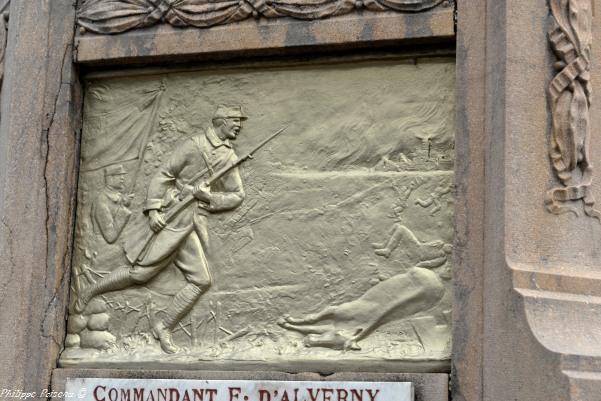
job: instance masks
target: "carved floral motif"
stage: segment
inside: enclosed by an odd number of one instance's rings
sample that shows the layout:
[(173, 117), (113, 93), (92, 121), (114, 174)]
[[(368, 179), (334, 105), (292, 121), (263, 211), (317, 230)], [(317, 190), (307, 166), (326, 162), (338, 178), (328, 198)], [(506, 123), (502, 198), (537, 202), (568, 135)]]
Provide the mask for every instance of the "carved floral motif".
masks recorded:
[(589, 155), (590, 127), (590, 107), (591, 97), (590, 70), (592, 31), (592, 0), (550, 0), (550, 7), (553, 20), (549, 35), (551, 46), (558, 60), (554, 66), (557, 72), (550, 85), (549, 92), (552, 114), (552, 134), (550, 146), (550, 157), (554, 171), (561, 184), (548, 191), (545, 198), (545, 203), (549, 212), (556, 214), (571, 212), (579, 216), (582, 212), (571, 203), (582, 200), (585, 214), (601, 220), (601, 213), (594, 208), (595, 200), (591, 191), (592, 167)]
[(240, 21), (252, 16), (269, 18), (288, 17), (307, 20), (320, 19), (349, 13), (357, 9), (365, 8), (371, 11), (383, 11), (390, 10), (402, 12), (417, 12), (432, 8), (444, 2), (445, 0), (278, 0), (109, 0), (87, 0), (81, 5), (78, 16), (78, 24), (89, 31), (104, 34), (120, 33), (128, 30), (150, 26), (162, 22), (179, 27), (192, 27), (203, 28)]

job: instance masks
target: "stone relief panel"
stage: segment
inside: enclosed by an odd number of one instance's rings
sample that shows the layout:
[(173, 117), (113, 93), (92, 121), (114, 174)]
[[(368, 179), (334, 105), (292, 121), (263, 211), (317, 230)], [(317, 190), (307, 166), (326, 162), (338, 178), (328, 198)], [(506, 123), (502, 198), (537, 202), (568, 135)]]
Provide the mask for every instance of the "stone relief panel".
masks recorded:
[(344, 14), (363, 9), (374, 11), (418, 12), (427, 10), (443, 4), (452, 7), (455, 3), (450, 0), (319, 0), (309, 1), (287, 0), (137, 0), (83, 0), (78, 9), (78, 25), (87, 31), (103, 34), (112, 34), (163, 23), (178, 27), (189, 27), (204, 28), (237, 22), (250, 18), (273, 18), (288, 17), (305, 20), (312, 20), (326, 18)]
[(130, 77), (92, 78), (87, 82), (68, 331), (61, 366), (115, 366), (201, 368), (247, 368), (305, 370), (447, 369), (450, 356), (451, 258), (453, 237), (454, 93), (454, 60), (440, 58), (414, 59), (193, 71)]

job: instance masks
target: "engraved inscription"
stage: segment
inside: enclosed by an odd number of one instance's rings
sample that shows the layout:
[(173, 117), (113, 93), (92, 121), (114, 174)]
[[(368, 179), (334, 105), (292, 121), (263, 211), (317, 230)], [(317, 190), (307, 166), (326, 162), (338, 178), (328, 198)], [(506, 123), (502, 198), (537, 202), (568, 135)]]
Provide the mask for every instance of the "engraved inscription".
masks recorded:
[(338, 382), (231, 380), (134, 379), (86, 378), (70, 378), (66, 380), (64, 396), (65, 400), (96, 401), (168, 400), (173, 401), (384, 401), (414, 401), (414, 385), (408, 382)]
[(185, 368), (221, 365), (296, 370), (336, 367), (367, 370), (403, 361), (417, 369), (442, 369), (450, 358), (450, 294), (452, 239), (454, 142), (453, 133), (453, 62), (444, 58), (344, 64), (281, 66), (276, 68), (178, 72), (159, 75), (89, 79), (86, 95), (71, 300), (66, 347), (60, 362), (62, 366), (174, 366)]

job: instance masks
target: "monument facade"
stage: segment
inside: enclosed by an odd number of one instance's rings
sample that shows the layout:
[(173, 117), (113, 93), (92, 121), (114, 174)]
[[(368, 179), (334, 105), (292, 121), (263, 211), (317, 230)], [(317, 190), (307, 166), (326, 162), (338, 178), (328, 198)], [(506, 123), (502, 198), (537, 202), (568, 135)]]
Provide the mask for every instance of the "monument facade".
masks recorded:
[(232, 0), (101, 0), (22, 2), (0, 1), (0, 294), (0, 399), (30, 398), (99, 400), (306, 401), (387, 401), (598, 400), (601, 389), (601, 319), (599, 185), (601, 107), (593, 94), (599, 92), (599, 15), (592, 0)]

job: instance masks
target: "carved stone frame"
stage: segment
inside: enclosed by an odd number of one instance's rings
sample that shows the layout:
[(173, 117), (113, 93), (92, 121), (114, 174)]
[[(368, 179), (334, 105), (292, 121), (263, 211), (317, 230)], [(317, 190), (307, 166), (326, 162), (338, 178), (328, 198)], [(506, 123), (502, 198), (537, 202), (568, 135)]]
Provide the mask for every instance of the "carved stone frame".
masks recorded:
[[(547, 39), (549, 12), (547, 0), (459, 0), (457, 14), (457, 180), (454, 336), (452, 392), (453, 400), (594, 400), (601, 391), (599, 284), (598, 264), (600, 257), (593, 252), (601, 234), (601, 226), (593, 219), (547, 214), (541, 198), (555, 178), (547, 154), (551, 120), (546, 98), (554, 60)], [(167, 26), (127, 33), (117, 37), (84, 35), (76, 39), (75, 12), (72, 0), (12, 2), (1, 99), (0, 146), (0, 351), (5, 362), (0, 367), (0, 387), (37, 391), (49, 387), (64, 337), (76, 188), (82, 89), (78, 74), (103, 64), (118, 65), (255, 55), (288, 54), (307, 51), (355, 49), (359, 47), (442, 42), (453, 38), (453, 20), (430, 14), (365, 13), (310, 22), (284, 19), (271, 21), (261, 37), (251, 20), (203, 31), (179, 31)], [(600, 104), (592, 102), (591, 111), (593, 129), (601, 123)], [(601, 154), (601, 144), (591, 142), (591, 155)], [(592, 83), (601, 82), (601, 72), (592, 70)], [(592, 25), (599, 26), (601, 15), (596, 15)], [(184, 44), (182, 51), (175, 51), (177, 43)], [(55, 380), (66, 374), (56, 371)]]
[[(453, 400), (595, 400), (601, 392), (601, 371), (599, 337), (601, 324), (599, 310), (599, 255), (595, 253), (601, 232), (593, 211), (580, 217), (548, 213), (547, 190), (563, 185), (551, 163), (554, 159), (552, 143), (552, 79), (562, 68), (552, 50), (554, 20), (559, 16), (549, 7), (555, 3), (556, 9), (573, 6), (584, 20), (592, 19), (592, 26), (582, 24), (573, 28), (586, 38), (588, 28), (593, 45), (591, 79), (593, 88), (599, 88), (601, 74), (593, 68), (601, 59), (595, 51), (601, 14), (594, 14), (593, 2), (586, 0), (551, 1), (487, 0), (459, 2), (457, 38), (457, 160), (465, 160), (457, 168), (456, 244), (454, 340), (452, 388)], [(590, 152), (592, 164), (598, 164), (601, 151), (596, 135), (599, 130), (599, 104), (590, 104), (591, 141), (582, 152)], [(580, 111), (580, 118), (588, 118), (588, 110)], [(587, 207), (587, 200), (583, 198), (579, 208)]]

